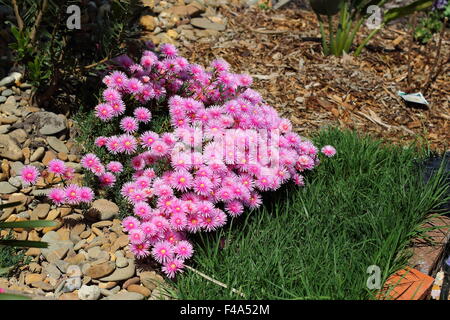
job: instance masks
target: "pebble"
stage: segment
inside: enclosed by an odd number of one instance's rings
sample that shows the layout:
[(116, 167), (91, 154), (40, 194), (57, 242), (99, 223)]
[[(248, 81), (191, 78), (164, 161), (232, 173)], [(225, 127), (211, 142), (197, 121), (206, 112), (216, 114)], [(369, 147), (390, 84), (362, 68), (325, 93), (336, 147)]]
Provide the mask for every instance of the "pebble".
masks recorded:
[(99, 287), (92, 285), (90, 286), (84, 285), (79, 289), (78, 293), (78, 297), (82, 300), (97, 300), (100, 298), (101, 292)]
[(120, 292), (122, 293), (113, 294), (102, 299), (100, 300), (144, 300), (144, 296), (141, 294), (134, 292)]
[(101, 278), (100, 280), (103, 281), (120, 281), (128, 279), (134, 276), (135, 272), (135, 265), (134, 260), (129, 259), (128, 262), (129, 263), (127, 267), (123, 268), (117, 268), (113, 273), (106, 277)]
[(132, 285), (128, 286), (127, 291), (131, 292), (135, 292), (141, 294), (145, 297), (149, 297), (151, 295), (151, 291), (147, 288), (143, 286), (135, 284), (130, 284)]
[[(90, 266), (86, 271), (84, 274), (91, 277), (92, 279), (96, 279), (104, 277), (112, 273), (115, 269), (115, 263), (111, 262), (107, 262), (99, 264)], [(103, 281), (115, 281), (113, 280), (106, 280), (100, 279)]]
[(47, 136), (47, 141), (50, 147), (54, 149), (56, 152), (61, 153), (65, 153), (67, 154), (69, 152), (66, 146), (63, 141), (60, 140), (55, 137), (51, 136), (49, 136), (48, 138)]
[(116, 266), (119, 268), (123, 268), (128, 266), (129, 264), (129, 263), (127, 259), (123, 257), (118, 257), (116, 260)]
[(152, 291), (157, 287), (163, 284), (164, 284), (164, 280), (162, 276), (158, 274), (154, 271), (144, 271), (146, 272), (141, 272), (139, 275), (141, 283), (147, 288)]
[[(17, 142), (8, 135), (4, 134), (0, 134), (0, 158), (3, 158), (15, 161), (24, 159), (23, 154), (21, 149), (18, 145)], [(5, 118), (2, 118), (2, 122), (4, 122)]]
[(19, 189), (8, 182), (2, 181), (0, 183), (0, 194), (10, 194), (15, 192)]
[(89, 210), (88, 213), (90, 216), (95, 218), (99, 220), (111, 220), (118, 215), (119, 211), (119, 207), (114, 203), (108, 200), (104, 199), (97, 199), (99, 200), (95, 200), (92, 204), (91, 209), (95, 209), (93, 210)]
[(41, 160), (45, 153), (45, 148), (43, 147), (38, 147), (33, 153), (30, 158), (30, 162), (39, 161)]
[(14, 92), (10, 89), (7, 89), (2, 92), (2, 96), (7, 97), (11, 96), (13, 93)]

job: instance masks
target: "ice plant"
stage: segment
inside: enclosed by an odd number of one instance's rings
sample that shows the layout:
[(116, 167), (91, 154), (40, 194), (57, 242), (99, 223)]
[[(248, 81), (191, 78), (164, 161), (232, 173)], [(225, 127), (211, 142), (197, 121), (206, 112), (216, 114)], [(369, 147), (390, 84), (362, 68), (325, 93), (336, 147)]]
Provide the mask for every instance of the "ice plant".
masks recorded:
[[(121, 224), (130, 237), (130, 250), (139, 258), (150, 256), (163, 265), (162, 269), (169, 278), (183, 271), (186, 260), (192, 257), (194, 250), (189, 240), (189, 234), (199, 232), (210, 232), (224, 226), (228, 220), (242, 215), (246, 209), (255, 209), (262, 205), (262, 192), (277, 190), (285, 183), (292, 182), (299, 186), (304, 186), (304, 175), (320, 163), (319, 156), (332, 157), (337, 151), (331, 146), (318, 148), (310, 141), (293, 132), (293, 126), (288, 119), (280, 117), (276, 110), (265, 102), (259, 93), (250, 88), (253, 79), (248, 75), (231, 73), (229, 64), (223, 60), (214, 60), (208, 68), (189, 63), (185, 58), (179, 56), (175, 46), (163, 43), (158, 50), (145, 50), (138, 64), (125, 55), (117, 59), (122, 69), (106, 75), (102, 82), (107, 86), (102, 95), (103, 99), (95, 108), (94, 113), (101, 121), (119, 123), (114, 135), (108, 137), (100, 136), (95, 139), (95, 145), (104, 149), (112, 155), (121, 155), (121, 162), (115, 161), (104, 163), (94, 154), (86, 154), (81, 161), (82, 166), (96, 175), (101, 186), (110, 186), (115, 183), (120, 183), (120, 193), (132, 208)], [(69, 185), (62, 191), (52, 191), (51, 198), (56, 202), (78, 203), (93, 196), (85, 190)], [(156, 132), (150, 130), (156, 111), (164, 110), (165, 105), (172, 131)], [(115, 177), (126, 168), (134, 170), (131, 180), (123, 182)]]
[(22, 168), (20, 176), (22, 181), (24, 185), (35, 184), (39, 176), (40, 175), (38, 170), (36, 167), (29, 165), (25, 166)]

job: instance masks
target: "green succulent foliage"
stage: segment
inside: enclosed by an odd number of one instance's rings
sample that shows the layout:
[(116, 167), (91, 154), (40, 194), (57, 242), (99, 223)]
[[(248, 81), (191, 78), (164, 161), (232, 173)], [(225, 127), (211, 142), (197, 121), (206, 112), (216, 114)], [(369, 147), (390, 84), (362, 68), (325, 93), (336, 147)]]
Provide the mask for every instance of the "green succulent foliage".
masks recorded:
[(447, 28), (450, 20), (450, 2), (448, 2), (445, 8), (441, 10), (432, 10), (428, 12), (423, 19), (421, 19), (416, 28), (414, 36), (416, 40), (423, 44), (428, 43), (432, 38), (434, 34), (441, 31), (445, 23)]
[[(323, 0), (310, 0), (310, 3), (318, 18), (322, 40), (323, 51), (325, 55), (330, 55), (341, 56), (345, 53), (349, 53), (353, 48), (355, 38), (362, 26), (374, 12), (368, 10), (370, 6), (377, 6), (381, 8), (389, 0), (335, 0), (331, 1)], [(433, 0), (417, 0), (406, 6), (390, 9), (385, 12), (379, 27), (374, 29), (355, 50), (354, 53), (357, 57), (373, 36), (390, 21), (403, 17), (418, 11), (424, 10), (432, 6)], [(339, 21), (336, 27), (334, 24), (332, 16), (339, 14)], [(325, 15), (328, 21), (324, 21), (321, 15)], [(328, 30), (328, 35), (325, 31), (325, 24), (327, 24)]]

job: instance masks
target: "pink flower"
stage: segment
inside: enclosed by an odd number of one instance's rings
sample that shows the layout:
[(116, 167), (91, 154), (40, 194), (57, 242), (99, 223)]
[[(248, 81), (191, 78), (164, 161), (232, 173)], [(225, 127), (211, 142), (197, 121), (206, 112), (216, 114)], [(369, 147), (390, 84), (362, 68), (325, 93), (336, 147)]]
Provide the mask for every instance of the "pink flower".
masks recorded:
[(147, 108), (141, 107), (139, 107), (135, 109), (133, 113), (138, 122), (139, 121), (144, 123), (148, 123), (151, 119), (151, 112)]
[(138, 129), (138, 125), (137, 120), (131, 117), (125, 117), (121, 120), (120, 124), (120, 128), (124, 131), (128, 133), (132, 133), (136, 131)]
[(103, 93), (103, 98), (108, 102), (113, 102), (121, 99), (121, 97), (120, 93), (116, 90), (112, 88), (107, 88)]
[(95, 154), (89, 153), (88, 153), (81, 158), (80, 162), (83, 167), (87, 169), (91, 169), (95, 166), (100, 164), (100, 160), (99, 159)]
[(106, 145), (107, 139), (106, 137), (101, 136), (95, 139), (95, 145), (99, 147), (102, 147)]
[(77, 203), (78, 205), (81, 200), (80, 194), (81, 190), (81, 189), (79, 186), (73, 184), (69, 185), (64, 189), (65, 193), (66, 201), (67, 203), (76, 205)]
[(152, 250), (152, 255), (158, 262), (163, 263), (173, 258), (173, 249), (171, 244), (167, 241), (164, 241), (157, 243)]
[(333, 157), (336, 153), (336, 149), (333, 147), (329, 145), (325, 146), (321, 149), (321, 151), (325, 156), (329, 157)]
[(187, 219), (185, 214), (183, 213), (174, 213), (170, 219), (170, 223), (172, 228), (175, 230), (183, 230), (185, 227), (187, 223)]
[(113, 136), (108, 138), (106, 143), (106, 147), (110, 153), (115, 154), (119, 152), (121, 146), (120, 143), (121, 142), (120, 140), (117, 136)]
[(232, 217), (236, 217), (241, 215), (243, 213), (244, 209), (244, 208), (241, 202), (236, 200), (230, 202), (228, 202), (225, 207), (225, 209)]
[(71, 167), (66, 167), (64, 172), (63, 174), (63, 178), (66, 180), (72, 180), (75, 176), (75, 169)]
[(143, 232), (144, 232), (147, 237), (151, 237), (156, 235), (158, 233), (158, 229), (157, 228), (153, 223), (149, 222), (143, 222), (140, 227)]
[(165, 143), (159, 140), (156, 140), (151, 146), (151, 152), (158, 156), (163, 156), (168, 152), (169, 148)]
[(181, 191), (185, 191), (192, 186), (192, 175), (187, 171), (183, 170), (179, 170), (174, 173), (174, 182), (173, 187), (176, 189)]
[(142, 243), (136, 244), (130, 244), (130, 251), (138, 258), (142, 258), (147, 257), (150, 253), (149, 249), (150, 245), (146, 242)]
[(160, 49), (161, 53), (167, 57), (172, 57), (172, 58), (177, 56), (177, 50), (175, 46), (171, 44), (168, 43), (160, 45)]
[(60, 160), (56, 159), (52, 159), (48, 164), (48, 171), (59, 175), (63, 175), (66, 170), (66, 167), (64, 162)]
[(121, 100), (115, 100), (110, 103), (111, 112), (111, 116), (117, 116), (121, 115), (125, 112), (126, 108), (124, 102)]
[(40, 174), (37, 168), (33, 166), (29, 165), (27, 165), (22, 168), (20, 176), (23, 183), (25, 185), (35, 184)]
[(136, 139), (132, 136), (127, 134), (125, 134), (119, 137), (119, 151), (123, 153), (130, 154), (135, 152), (137, 148), (137, 143)]
[(137, 203), (136, 203), (133, 210), (134, 214), (138, 216), (143, 218), (145, 217), (149, 217), (149, 216), (151, 213), (151, 208), (147, 203), (143, 202), (139, 202)]
[(66, 199), (66, 192), (63, 190), (58, 188), (54, 188), (52, 189), (51, 189), (48, 195), (48, 196), (56, 205), (60, 205), (64, 203)]
[(154, 142), (156, 142), (159, 137), (157, 133), (151, 131), (147, 131), (142, 134), (140, 140), (141, 138), (141, 142), (142, 146), (150, 148)]
[(120, 162), (114, 161), (110, 161), (112, 162), (108, 163), (106, 168), (110, 171), (114, 173), (119, 173), (123, 171), (123, 166)]
[(174, 251), (174, 252), (179, 258), (184, 259), (188, 259), (192, 257), (194, 251), (192, 245), (187, 241), (181, 241), (175, 246)]
[(141, 229), (137, 228), (136, 228), (129, 231), (129, 238), (131, 243), (134, 244), (139, 244), (144, 242), (145, 238), (145, 234)]
[(110, 187), (114, 185), (116, 181), (116, 178), (113, 173), (107, 172), (99, 176), (99, 180), (102, 186), (106, 187)]
[(112, 83), (116, 86), (116, 87), (121, 88), (123, 87), (127, 80), (127, 76), (122, 72), (118, 71), (116, 71), (111, 74)]
[(81, 187), (79, 192), (80, 200), (81, 202), (85, 202), (87, 203), (92, 202), (92, 201), (94, 197), (94, 193), (91, 188), (87, 187)]
[(140, 227), (140, 222), (136, 218), (129, 216), (122, 220), (122, 226), (128, 231), (132, 231), (130, 230), (136, 229)]
[(180, 272), (184, 272), (182, 270), (184, 266), (182, 260), (175, 258), (176, 259), (169, 260), (165, 263), (162, 269), (165, 274), (166, 274), (168, 278), (174, 278), (176, 273)]
[(114, 115), (112, 107), (109, 104), (105, 103), (101, 103), (95, 107), (95, 115), (100, 119), (103, 121), (107, 121), (111, 119)]

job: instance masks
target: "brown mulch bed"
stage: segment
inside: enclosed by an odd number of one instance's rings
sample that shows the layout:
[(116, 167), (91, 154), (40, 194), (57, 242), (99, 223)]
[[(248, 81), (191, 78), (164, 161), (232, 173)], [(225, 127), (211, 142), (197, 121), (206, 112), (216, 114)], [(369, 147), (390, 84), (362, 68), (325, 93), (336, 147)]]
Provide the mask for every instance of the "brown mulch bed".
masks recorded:
[[(439, 64), (435, 64), (439, 35), (425, 47), (413, 42), (411, 38), (412, 31), (403, 23), (398, 23), (383, 30), (371, 41), (371, 45), (358, 58), (348, 55), (341, 58), (322, 56), (317, 20), (313, 12), (297, 9), (271, 10), (222, 8), (222, 14), (228, 18), (228, 29), (218, 39), (205, 43), (184, 43), (181, 49), (183, 55), (198, 63), (207, 64), (216, 58), (223, 58), (231, 64), (234, 72), (245, 72), (254, 76), (254, 86), (270, 104), (277, 108), (280, 113), (291, 120), (300, 134), (307, 135), (329, 125), (353, 129), (387, 139), (392, 142), (405, 144), (415, 141), (429, 141), (431, 149), (442, 151), (448, 148), (450, 137), (450, 113), (448, 99), (450, 91), (449, 55), (450, 41), (448, 32), (443, 34)], [(406, 106), (397, 94), (399, 90), (410, 93), (421, 91), (430, 104), (429, 110), (416, 109)], [(434, 81), (429, 79), (433, 69), (442, 71)], [(363, 34), (367, 34), (368, 30), (363, 29)]]

